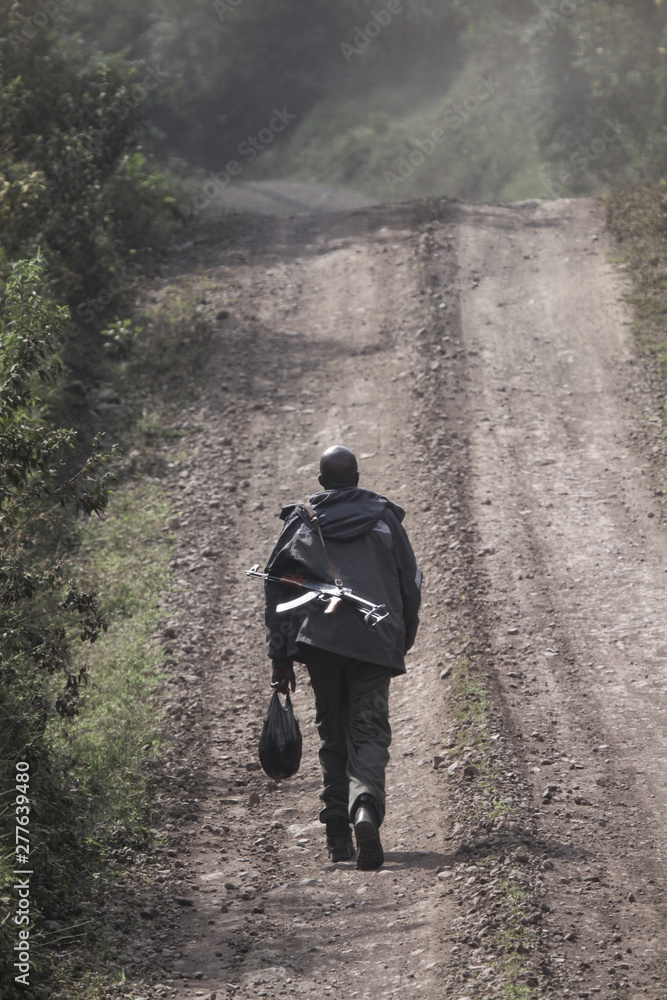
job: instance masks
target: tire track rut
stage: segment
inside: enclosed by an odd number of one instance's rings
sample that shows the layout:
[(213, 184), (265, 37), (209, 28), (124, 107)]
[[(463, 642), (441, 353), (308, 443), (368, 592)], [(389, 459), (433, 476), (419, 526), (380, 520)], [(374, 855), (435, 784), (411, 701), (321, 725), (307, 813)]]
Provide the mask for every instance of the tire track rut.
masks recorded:
[[(651, 405), (627, 332), (622, 283), (606, 262), (601, 208), (587, 201), (473, 207), (444, 202), (315, 216), (253, 220), (233, 248), (221, 252), (206, 309), (223, 318), (205, 395), (184, 419), (190, 450), (177, 460), (180, 576), (167, 621), (174, 752), (165, 775), (165, 794), (173, 799), (164, 882), (153, 890), (159, 919), (144, 957), (146, 996), (314, 996), (490, 998), (505, 996), (660, 997), (664, 979), (664, 771), (665, 641), (662, 634), (667, 540), (653, 467), (636, 446), (643, 413)], [(394, 731), (383, 871), (369, 874), (327, 864), (318, 811), (319, 772), (310, 693), (301, 670), (295, 703), (305, 736), (302, 772), (278, 787), (256, 770), (256, 743), (269, 696), (260, 589), (242, 575), (247, 566), (265, 560), (277, 534), (279, 506), (313, 491), (320, 452), (336, 440), (356, 450), (363, 483), (407, 506), (407, 528), (426, 575), (422, 625), (407, 677), (392, 685), (390, 707)], [(461, 746), (460, 689), (441, 673), (466, 654), (470, 678), (486, 690), (484, 749), (494, 783), (489, 785), (474, 745)], [(521, 891), (527, 938), (508, 939), (505, 923), (513, 887)]]

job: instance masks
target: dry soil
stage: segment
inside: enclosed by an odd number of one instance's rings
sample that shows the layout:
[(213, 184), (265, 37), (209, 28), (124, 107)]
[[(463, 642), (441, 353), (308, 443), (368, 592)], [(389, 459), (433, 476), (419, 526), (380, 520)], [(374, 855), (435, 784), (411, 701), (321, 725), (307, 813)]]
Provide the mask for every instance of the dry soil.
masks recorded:
[[(206, 393), (184, 417), (189, 453), (172, 458), (177, 518), (176, 586), (164, 624), (172, 751), (161, 782), (171, 806), (165, 861), (145, 898), (137, 937), (119, 961), (134, 979), (134, 996), (378, 998), (666, 997), (665, 913), (667, 640), (663, 621), (667, 562), (662, 444), (652, 434), (654, 405), (643, 362), (636, 356), (624, 300), (624, 277), (609, 264), (602, 207), (585, 199), (471, 207), (446, 200), (315, 215), (248, 218), (236, 243), (218, 254), (205, 307), (218, 327)], [(311, 690), (301, 669), (294, 701), (304, 734), (303, 764), (297, 777), (276, 786), (257, 767), (257, 739), (270, 694), (262, 625), (263, 591), (243, 571), (266, 560), (279, 530), (281, 505), (315, 492), (318, 455), (335, 442), (356, 450), (364, 484), (406, 507), (406, 526), (424, 573), (422, 624), (406, 676), (391, 683), (393, 741), (383, 869), (374, 874), (328, 863), (318, 813), (319, 772)], [(484, 716), (483, 747), (462, 744), (462, 689)]]

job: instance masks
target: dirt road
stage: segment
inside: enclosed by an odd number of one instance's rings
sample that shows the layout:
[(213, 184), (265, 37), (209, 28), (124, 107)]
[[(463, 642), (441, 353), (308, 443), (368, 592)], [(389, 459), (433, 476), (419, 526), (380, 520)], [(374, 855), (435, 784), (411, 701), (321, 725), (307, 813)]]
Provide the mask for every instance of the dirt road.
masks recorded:
[(371, 200), (348, 190), (339, 190), (326, 185), (279, 181), (247, 181), (232, 184), (218, 193), (207, 206), (207, 216), (214, 214), (221, 216), (232, 213), (246, 213), (276, 215), (306, 215), (314, 213), (334, 212), (367, 207), (373, 204)]
[[(444, 202), (380, 207), (318, 217), (256, 219), (221, 257), (204, 308), (219, 320), (219, 335), (206, 396), (187, 416), (189, 453), (174, 457), (178, 507), (177, 590), (165, 626), (174, 750), (162, 783), (171, 807), (169, 852), (147, 899), (133, 954), (120, 957), (146, 996), (357, 997), (665, 997), (664, 851), (666, 847), (663, 713), (667, 700), (663, 620), (667, 540), (657, 457), (646, 457), (648, 397), (641, 363), (635, 360), (622, 300), (623, 282), (608, 263), (601, 208), (587, 200), (472, 208)], [(317, 813), (319, 781), (311, 693), (302, 670), (294, 702), (304, 730), (304, 764), (296, 778), (277, 786), (257, 770), (256, 743), (269, 696), (260, 587), (243, 576), (246, 567), (266, 559), (279, 529), (279, 507), (315, 490), (318, 455), (335, 441), (354, 448), (360, 460), (363, 483), (407, 507), (406, 525), (425, 575), (422, 627), (405, 677), (392, 684), (393, 743), (383, 869), (375, 874), (328, 864)]]

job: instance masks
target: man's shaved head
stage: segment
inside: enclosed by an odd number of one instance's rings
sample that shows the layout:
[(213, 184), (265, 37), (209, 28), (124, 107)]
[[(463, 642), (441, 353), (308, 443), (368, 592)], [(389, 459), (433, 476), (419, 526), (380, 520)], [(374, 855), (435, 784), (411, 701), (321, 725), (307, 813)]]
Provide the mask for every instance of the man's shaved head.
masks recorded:
[(354, 487), (358, 484), (359, 477), (356, 457), (352, 451), (340, 445), (336, 445), (327, 449), (322, 455), (320, 461), (320, 473), (318, 480), (325, 490)]

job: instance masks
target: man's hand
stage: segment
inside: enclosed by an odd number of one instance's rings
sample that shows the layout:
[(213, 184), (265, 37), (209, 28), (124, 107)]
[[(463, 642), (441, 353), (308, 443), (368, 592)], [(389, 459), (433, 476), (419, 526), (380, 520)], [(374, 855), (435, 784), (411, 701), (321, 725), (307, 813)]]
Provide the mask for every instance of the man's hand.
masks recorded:
[(287, 694), (288, 690), (295, 691), (296, 681), (293, 664), (288, 661), (278, 662), (274, 660), (271, 679), (271, 687), (280, 693)]

